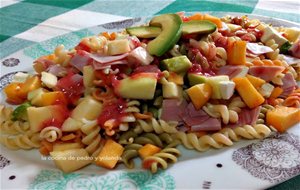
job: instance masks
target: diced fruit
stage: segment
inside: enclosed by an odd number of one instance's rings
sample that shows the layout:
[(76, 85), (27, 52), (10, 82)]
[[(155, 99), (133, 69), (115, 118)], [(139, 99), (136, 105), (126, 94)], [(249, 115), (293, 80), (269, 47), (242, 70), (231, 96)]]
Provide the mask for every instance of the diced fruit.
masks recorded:
[(82, 122), (81, 122), (70, 117), (69, 118), (65, 120), (61, 128), (63, 130), (61, 131), (67, 132), (71, 132), (79, 130), (82, 125)]
[(281, 94), (283, 91), (283, 89), (279, 87), (275, 87), (272, 92), (270, 96), (270, 98), (277, 98), (280, 94), (281, 96)]
[(241, 77), (239, 78), (234, 78), (233, 81), (235, 82), (236, 88), (236, 89), (242, 98), (243, 100), (249, 108), (254, 108), (260, 105), (264, 102), (265, 99), (263, 97), (255, 88), (248, 79), (247, 77)]
[(22, 83), (10, 83), (12, 84), (8, 84), (4, 89), (4, 93), (5, 92), (7, 98), (7, 102), (14, 104), (19, 104), (23, 102), (24, 102), (24, 98), (20, 96), (21, 87)]
[(41, 73), (42, 78), (41, 76), (41, 82), (42, 80), (43, 84), (49, 88), (52, 88), (56, 86), (57, 82), (57, 77), (54, 75), (50, 73), (44, 72)]
[(153, 99), (156, 87), (157, 81), (156, 76), (158, 75), (154, 73), (139, 73), (130, 77), (123, 79), (119, 81), (115, 84), (115, 93), (124, 98), (137, 99)]
[(19, 72), (15, 74), (13, 78), (12, 82), (24, 83), (29, 76), (29, 74), (21, 72)]
[(28, 78), (27, 78), (25, 82), (23, 84), (22, 82), (20, 93), (19, 95), (24, 98), (26, 98), (28, 93), (32, 91), (41, 87), (41, 81), (39, 77), (37, 76), (33, 76)]
[(228, 23), (225, 24), (228, 26), (228, 27), (230, 31), (230, 32), (234, 32), (243, 28), (239, 25)]
[(93, 85), (93, 81), (95, 78), (94, 70), (92, 66), (90, 65), (86, 66), (84, 66), (83, 69), (83, 83), (85, 88), (90, 87)]
[(178, 85), (183, 85), (184, 83), (183, 76), (175, 73), (176, 72), (169, 72), (168, 80), (169, 82), (173, 82)]
[(270, 26), (266, 26), (263, 30), (263, 35), (261, 36), (261, 40), (264, 44), (265, 43), (271, 39), (274, 39), (275, 43), (279, 45), (279, 47), (288, 41), (286, 38), (285, 38), (278, 32), (272, 27)]
[(269, 83), (264, 83), (266, 84), (263, 84), (259, 90), (259, 91), (262, 96), (266, 98), (270, 97), (271, 94), (274, 88), (274, 86)]
[(246, 76), (252, 85), (257, 89), (261, 87), (262, 85), (266, 83), (266, 81), (260, 78), (256, 77), (252, 75), (247, 74)]
[(205, 83), (201, 84), (198, 84), (193, 86), (186, 90), (195, 108), (195, 109), (199, 110), (210, 98), (212, 95), (212, 88), (209, 84)]
[(197, 84), (205, 83), (205, 82), (207, 78), (206, 76), (200, 74), (192, 73), (188, 73), (187, 77), (188, 77), (189, 82), (190, 86), (193, 86)]
[(172, 82), (168, 82), (164, 84), (162, 84), (163, 97), (166, 98), (180, 98), (182, 95), (182, 87)]
[(52, 106), (36, 107), (28, 107), (27, 110), (28, 119), (30, 126), (30, 131), (32, 132), (36, 132), (40, 131), (45, 127), (50, 126), (61, 127), (61, 126), (68, 115), (67, 109), (60, 105), (50, 105)]
[(38, 88), (38, 89), (32, 91), (28, 93), (27, 98), (29, 101), (30, 101), (39, 96), (41, 96), (41, 94), (47, 92), (47, 90), (42, 88)]
[(169, 71), (174, 72), (179, 74), (181, 73), (185, 73), (188, 69), (192, 67), (192, 64), (188, 58), (184, 55), (183, 56), (179, 56), (167, 59), (164, 59), (161, 64), (165, 68)]
[(75, 171), (90, 164), (92, 162), (92, 158), (91, 160), (88, 153), (85, 149), (71, 149), (67, 150), (61, 151), (56, 151), (50, 152), (50, 154), (53, 159), (56, 166), (64, 172), (67, 173)]
[(178, 14), (164, 14), (162, 15), (156, 16), (151, 20), (149, 24), (150, 26), (154, 26), (161, 27), (162, 31), (156, 38), (148, 43), (147, 48), (148, 52), (152, 55), (161, 56), (175, 45), (181, 36), (181, 33), (182, 21)]
[(229, 81), (229, 77), (226, 75), (221, 75), (217, 76), (207, 77), (206, 82), (207, 83), (212, 87), (212, 94), (211, 98), (216, 99), (222, 99), (222, 97), (220, 87), (220, 82), (223, 81)]
[(111, 55), (117, 55), (126, 53), (130, 51), (130, 47), (129, 42), (127, 39), (121, 39), (117, 40), (109, 41), (108, 46), (108, 54)]
[(222, 99), (230, 99), (234, 92), (235, 88), (235, 83), (231, 81), (221, 81), (220, 83), (219, 81), (219, 86), (221, 94)]
[(246, 63), (246, 46), (247, 42), (245, 41), (229, 41), (227, 53), (227, 60), (229, 64), (234, 65), (245, 65)]
[(83, 145), (80, 143), (74, 142), (76, 143), (67, 143), (63, 142), (65, 143), (55, 143), (53, 146), (53, 151), (63, 151), (71, 149), (78, 149), (83, 148)]
[(12, 118), (10, 118), (14, 121), (18, 120), (19, 119), (23, 119), (27, 117), (27, 108), (31, 106), (27, 101), (26, 103), (24, 103), (15, 108), (12, 114)]
[(300, 109), (298, 108), (291, 107), (277, 106), (276, 108), (272, 110), (268, 110), (267, 114), (266, 115), (266, 120), (267, 124), (272, 126), (282, 133), (286, 131), (286, 130), (299, 122), (300, 122)]
[(67, 101), (63, 92), (59, 91), (56, 91), (52, 92), (47, 92), (42, 94), (41, 97), (41, 105), (38, 106), (45, 106), (57, 104), (65, 104), (63, 105), (67, 104)]
[(90, 96), (87, 96), (78, 104), (72, 112), (71, 116), (72, 118), (77, 120), (80, 121), (84, 118), (88, 120), (94, 120), (101, 114), (102, 110), (102, 103), (94, 99)]
[(150, 144), (146, 144), (138, 150), (138, 152), (141, 158), (144, 159), (146, 157), (151, 156), (161, 151), (161, 148), (158, 147), (154, 145)]
[(161, 29), (160, 27), (148, 26), (138, 26), (136, 27), (131, 27), (126, 29), (126, 30), (130, 35), (139, 37), (140, 38), (152, 38), (156, 37), (161, 33)]
[(96, 164), (100, 166), (104, 167), (108, 169), (113, 169), (116, 165), (122, 154), (124, 150), (123, 146), (114, 141), (110, 139), (108, 139), (105, 143), (101, 151), (97, 157), (95, 159)]
[(291, 42), (296, 42), (297, 40), (300, 36), (300, 29), (296, 27), (291, 27), (293, 28), (284, 28), (283, 31), (286, 38)]
[(208, 34), (214, 32), (216, 29), (217, 28), (215, 24), (209, 21), (199, 20), (190, 20), (192, 21), (184, 22), (182, 25), (182, 33), (183, 35), (190, 34)]

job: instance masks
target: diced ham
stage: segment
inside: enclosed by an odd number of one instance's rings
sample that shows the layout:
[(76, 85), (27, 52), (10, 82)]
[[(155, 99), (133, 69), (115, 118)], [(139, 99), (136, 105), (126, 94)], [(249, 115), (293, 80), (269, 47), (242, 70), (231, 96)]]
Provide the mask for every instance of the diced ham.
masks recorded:
[(258, 55), (264, 54), (267, 53), (275, 51), (271, 48), (267, 46), (256, 44), (258, 43), (247, 43), (246, 48), (247, 46), (247, 50), (248, 50), (252, 53)]
[(279, 96), (284, 98), (286, 97), (293, 92), (294, 89), (296, 88), (297, 84), (292, 74), (290, 73), (286, 73), (284, 77), (282, 78), (283, 86), (282, 84), (283, 92), (283, 93)]
[(70, 65), (71, 65), (76, 68), (80, 71), (82, 71), (84, 66), (85, 66), (91, 63), (92, 61), (92, 59), (90, 57), (90, 53), (86, 52), (82, 50), (78, 50), (76, 54), (70, 59)]
[(182, 121), (181, 117), (180, 116), (184, 110), (187, 104), (185, 100), (181, 101), (180, 101), (177, 99), (164, 99), (163, 101), (162, 110), (161, 119), (167, 121), (178, 121), (178, 122)]
[(261, 78), (268, 82), (272, 80), (276, 76), (284, 70), (285, 68), (281, 66), (251, 66), (249, 69), (249, 74), (250, 74), (257, 77)]
[(122, 55), (112, 56), (105, 56), (97, 54), (90, 54), (92, 53), (89, 54), (90, 58), (91, 58), (95, 61), (101, 64), (102, 62), (102, 64), (105, 63), (109, 63), (117, 61), (124, 59), (128, 56), (128, 53), (120, 54)]
[(300, 67), (300, 59), (290, 56), (286, 55), (281, 55), (285, 58), (283, 59), (288, 63), (286, 64), (293, 65), (297, 65), (297, 63)]
[(239, 126), (246, 125), (246, 124), (249, 125), (254, 125), (256, 122), (258, 118), (261, 108), (261, 106), (258, 106), (258, 107), (251, 109), (244, 108), (239, 114), (239, 120), (237, 125)]
[[(240, 75), (243, 73), (245, 74), (243, 75), (246, 75), (248, 70), (248, 68), (244, 66), (235, 66), (227, 65), (222, 67), (217, 71), (217, 75), (225, 75), (229, 76), (230, 80), (231, 79)], [(241, 77), (243, 76), (239, 76)]]
[(204, 111), (202, 109), (198, 110), (196, 110), (192, 103), (189, 103), (184, 110), (181, 115), (182, 120), (189, 126), (198, 125), (207, 120), (208, 118), (209, 120), (209, 115)]
[(191, 126), (191, 130), (192, 132), (207, 131), (216, 131), (221, 129), (221, 121), (218, 119), (214, 118), (210, 118), (206, 120), (200, 124), (195, 125)]
[(295, 42), (289, 50), (292, 56), (298, 58), (300, 58), (300, 38), (296, 43)]
[(49, 69), (48, 67), (47, 72), (59, 77), (61, 77), (65, 76), (68, 72), (66, 68), (58, 64), (53, 65), (49, 66)]
[(95, 70), (99, 70), (107, 68), (109, 68), (113, 65), (124, 65), (128, 64), (128, 61), (126, 60), (118, 60), (111, 62), (107, 63), (103, 63), (95, 62), (94, 61), (93, 66)]
[(38, 73), (40, 73), (47, 70), (51, 65), (55, 65), (55, 63), (51, 60), (47, 59), (43, 57), (40, 58), (39, 58), (34, 62), (33, 66), (34, 70)]

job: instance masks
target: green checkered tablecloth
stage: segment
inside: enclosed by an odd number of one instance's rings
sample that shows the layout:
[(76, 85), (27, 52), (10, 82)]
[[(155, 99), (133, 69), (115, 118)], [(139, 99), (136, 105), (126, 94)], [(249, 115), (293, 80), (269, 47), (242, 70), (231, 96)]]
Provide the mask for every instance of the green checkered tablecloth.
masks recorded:
[[(50, 39), (57, 36), (89, 27), (110, 22), (136, 17), (144, 17), (158, 14), (182, 11), (203, 11), (239, 12), (249, 14), (256, 14), (278, 18), (300, 23), (300, 0), (238, 0), (176, 0), (87, 0), (0, 0), (0, 59), (3, 59), (12, 53), (31, 45)], [(271, 189), (300, 189), (300, 175)]]

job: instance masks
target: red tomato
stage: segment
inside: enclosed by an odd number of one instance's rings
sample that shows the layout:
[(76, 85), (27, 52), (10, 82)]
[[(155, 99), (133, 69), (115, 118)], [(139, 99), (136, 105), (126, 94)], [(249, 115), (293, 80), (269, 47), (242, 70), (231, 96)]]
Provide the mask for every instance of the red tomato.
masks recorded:
[(84, 91), (83, 81), (83, 77), (81, 75), (72, 73), (69, 73), (68, 75), (64, 77), (59, 80), (56, 87), (58, 90), (63, 92), (68, 100), (69, 104), (75, 104), (77, 100), (81, 97)]

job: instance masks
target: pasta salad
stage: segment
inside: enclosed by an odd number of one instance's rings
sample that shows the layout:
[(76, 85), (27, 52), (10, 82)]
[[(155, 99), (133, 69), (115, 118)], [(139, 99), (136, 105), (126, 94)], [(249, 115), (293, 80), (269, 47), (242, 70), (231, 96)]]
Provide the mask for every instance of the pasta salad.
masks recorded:
[(110, 169), (116, 168), (118, 164), (123, 164), (130, 169), (135, 167), (135, 158), (139, 157), (142, 161), (142, 167), (154, 173), (161, 169), (165, 169), (177, 160), (181, 153), (177, 148), (178, 145), (201, 152), (211, 148), (220, 149), (242, 139), (260, 139), (268, 137), (273, 131), (282, 133), (300, 121), (300, 89), (297, 83), (300, 76), (300, 28), (273, 27), (256, 19), (251, 19), (246, 16), (226, 16), (221, 18), (206, 14), (197, 13), (187, 17), (184, 13), (156, 15), (147, 25), (130, 27), (118, 32), (104, 32), (94, 36), (85, 37), (73, 48), (68, 50), (62, 45), (58, 45), (52, 54), (40, 57), (33, 62), (34, 74), (16, 73), (11, 83), (4, 88), (6, 102), (16, 107), (0, 105), (0, 143), (10, 149), (39, 149), (40, 155), (51, 157), (56, 166), (64, 172), (72, 172), (91, 164)]

